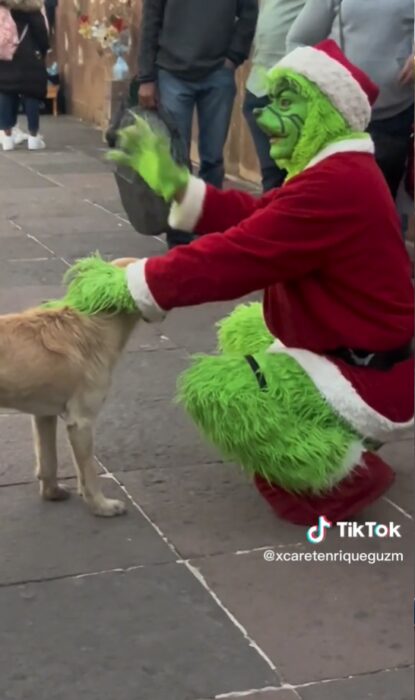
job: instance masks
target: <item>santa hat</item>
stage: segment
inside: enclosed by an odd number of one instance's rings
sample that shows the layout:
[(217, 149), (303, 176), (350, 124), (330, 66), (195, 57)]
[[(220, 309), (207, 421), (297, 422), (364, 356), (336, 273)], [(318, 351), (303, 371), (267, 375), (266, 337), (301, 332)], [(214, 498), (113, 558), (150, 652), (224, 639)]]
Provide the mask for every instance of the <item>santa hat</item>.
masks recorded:
[(379, 92), (378, 88), (364, 72), (354, 65), (350, 63), (336, 43), (332, 40), (326, 40), (313, 47), (300, 47), (291, 52), (277, 64), (278, 68), (293, 70), (316, 84), (343, 116), (353, 130), (364, 131), (369, 123), (371, 115), (371, 107), (377, 99)]

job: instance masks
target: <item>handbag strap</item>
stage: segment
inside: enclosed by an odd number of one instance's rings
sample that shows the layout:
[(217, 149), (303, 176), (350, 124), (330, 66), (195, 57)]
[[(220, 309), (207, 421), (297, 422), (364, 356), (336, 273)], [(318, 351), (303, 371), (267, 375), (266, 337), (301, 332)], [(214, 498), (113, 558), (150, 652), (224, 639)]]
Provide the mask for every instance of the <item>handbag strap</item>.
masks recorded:
[(22, 32), (22, 33), (19, 39), (19, 45), (22, 43), (27, 34), (29, 29), (28, 25), (26, 25)]

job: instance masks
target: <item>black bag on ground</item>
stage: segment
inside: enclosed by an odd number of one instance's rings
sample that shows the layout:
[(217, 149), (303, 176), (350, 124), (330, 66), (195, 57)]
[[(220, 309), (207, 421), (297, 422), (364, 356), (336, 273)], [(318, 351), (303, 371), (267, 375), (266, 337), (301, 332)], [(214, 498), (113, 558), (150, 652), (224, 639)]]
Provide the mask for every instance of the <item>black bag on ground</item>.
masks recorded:
[[(152, 191), (141, 177), (130, 169), (123, 166), (116, 166), (115, 177), (123, 206), (128, 219), (135, 230), (142, 235), (155, 236), (166, 232), (168, 225), (169, 205)], [(139, 105), (131, 106), (131, 94), (130, 99), (126, 101), (107, 133), (106, 137), (110, 149), (117, 146), (117, 130), (133, 123), (135, 113), (144, 118), (152, 128), (166, 135), (170, 142), (172, 156), (178, 164), (188, 165), (188, 160), (186, 148), (171, 116), (162, 110), (154, 111), (143, 110)]]

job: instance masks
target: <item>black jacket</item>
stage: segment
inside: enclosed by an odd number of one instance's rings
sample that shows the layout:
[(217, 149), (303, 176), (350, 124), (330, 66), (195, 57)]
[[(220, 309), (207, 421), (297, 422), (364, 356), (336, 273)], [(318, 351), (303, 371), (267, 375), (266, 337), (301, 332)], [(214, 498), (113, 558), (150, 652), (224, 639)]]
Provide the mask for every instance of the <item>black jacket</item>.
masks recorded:
[(27, 26), (26, 34), (19, 45), (12, 61), (0, 61), (0, 92), (11, 93), (17, 93), (23, 96), (41, 99), (45, 98), (47, 90), (47, 75), (45, 63), (45, 56), (49, 48), (49, 37), (44, 17), (40, 11), (26, 12), (12, 10), (12, 15), (18, 30), (19, 37), (22, 37)]
[(248, 58), (255, 30), (258, 11), (258, 0), (144, 0), (142, 19), (141, 40), (139, 58), (139, 82), (150, 82), (156, 79), (157, 67), (162, 68), (185, 80), (198, 80), (222, 66), (227, 57), (238, 66)]

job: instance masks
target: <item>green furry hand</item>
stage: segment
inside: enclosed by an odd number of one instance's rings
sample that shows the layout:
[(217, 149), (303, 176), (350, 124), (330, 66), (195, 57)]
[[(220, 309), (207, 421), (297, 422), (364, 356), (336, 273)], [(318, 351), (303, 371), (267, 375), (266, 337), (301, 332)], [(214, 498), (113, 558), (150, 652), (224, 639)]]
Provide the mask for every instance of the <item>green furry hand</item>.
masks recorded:
[(130, 168), (141, 176), (151, 189), (168, 203), (172, 202), (177, 193), (186, 189), (190, 175), (188, 169), (184, 166), (179, 166), (172, 157), (170, 151), (170, 145), (167, 138), (160, 134), (153, 132), (147, 122), (141, 118), (135, 115), (135, 123), (119, 131), (120, 150), (110, 151), (107, 155), (107, 159)]
[(67, 307), (90, 316), (101, 313), (137, 313), (138, 309), (129, 291), (127, 281), (125, 269), (105, 261), (98, 254), (80, 260), (68, 270), (64, 278), (64, 283), (68, 286), (66, 294), (63, 299), (51, 301), (44, 304), (43, 308), (60, 309)]

